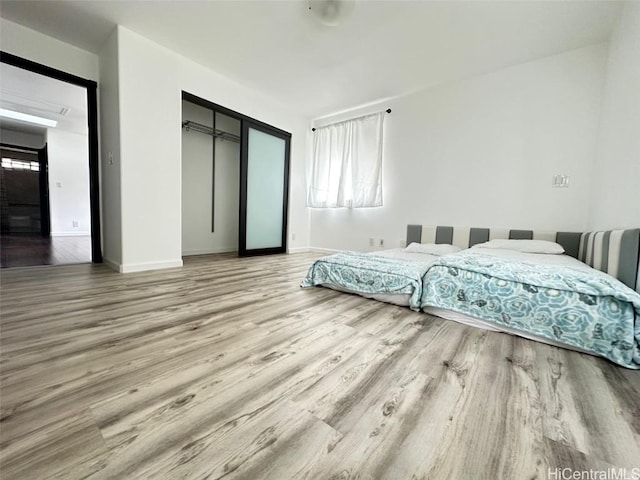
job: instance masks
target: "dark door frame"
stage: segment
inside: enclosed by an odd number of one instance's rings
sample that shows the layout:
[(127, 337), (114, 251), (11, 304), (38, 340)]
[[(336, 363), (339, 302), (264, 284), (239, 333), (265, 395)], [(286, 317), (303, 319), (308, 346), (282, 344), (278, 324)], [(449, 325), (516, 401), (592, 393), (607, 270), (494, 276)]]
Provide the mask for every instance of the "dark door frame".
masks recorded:
[(184, 91), (182, 91), (182, 99), (195, 104), (212, 110), (218, 113), (240, 120), (248, 120), (259, 126), (265, 127), (278, 134), (291, 137), (291, 133), (268, 124), (251, 117), (225, 107)]
[(99, 168), (98, 128), (97, 109), (97, 82), (90, 80), (29, 60), (0, 50), (0, 62), (68, 83), (85, 88), (87, 95), (88, 137), (89, 178), (91, 225), (92, 263), (102, 263), (100, 215)]
[[(287, 245), (287, 235), (289, 184), (290, 144), (291, 134), (283, 134), (278, 129), (251, 121), (246, 119), (241, 121), (241, 125), (240, 170), (240, 215), (239, 238), (239, 256), (264, 255), (286, 253)], [(249, 128), (269, 134), (282, 139), (285, 143), (285, 148), (283, 190), (283, 216), (282, 225), (281, 246), (256, 249), (247, 249), (246, 244), (247, 216), (248, 174), (249, 135), (248, 134)]]
[(40, 149), (24, 146), (5, 143), (0, 143), (0, 148), (20, 151), (29, 152), (37, 155), (39, 166), (39, 183), (40, 211), (40, 233), (43, 238), (50, 238), (50, 207), (48, 181), (48, 166), (47, 143)]
[[(240, 120), (241, 124), (240, 174), (239, 223), (239, 239), (238, 252), (239, 256), (260, 255), (283, 253), (287, 251), (288, 206), (289, 202), (289, 182), (290, 148), (291, 133), (268, 124), (243, 114), (184, 91), (182, 91), (182, 99), (189, 102), (212, 110), (212, 111)], [(246, 249), (246, 221), (247, 175), (246, 155), (248, 139), (244, 132), (248, 125), (284, 139), (286, 143), (285, 150), (285, 161), (284, 184), (282, 240), (282, 247), (249, 250)]]
[(50, 207), (49, 184), (48, 155), (48, 146), (45, 142), (45, 146), (38, 150), (39, 172), (40, 201), (41, 215), (41, 235), (45, 238), (49, 238), (51, 234), (51, 222)]

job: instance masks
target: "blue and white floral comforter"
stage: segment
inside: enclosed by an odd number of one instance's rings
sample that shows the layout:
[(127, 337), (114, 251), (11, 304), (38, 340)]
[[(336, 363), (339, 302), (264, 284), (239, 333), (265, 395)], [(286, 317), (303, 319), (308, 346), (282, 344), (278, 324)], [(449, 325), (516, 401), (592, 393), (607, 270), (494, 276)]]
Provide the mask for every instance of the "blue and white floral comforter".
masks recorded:
[(522, 260), (506, 259), (480, 253), (468, 251), (439, 258), (423, 277), (421, 307), (433, 306), (451, 310), (537, 335), (591, 352), (628, 368), (640, 369), (640, 295), (609, 275), (596, 270), (571, 266), (543, 265)]
[(409, 307), (419, 312), (422, 289), (422, 279), (430, 264), (355, 252), (342, 252), (318, 259), (312, 264), (300, 287), (308, 287), (320, 285), (331, 285), (354, 292), (364, 294), (402, 294), (409, 295)]

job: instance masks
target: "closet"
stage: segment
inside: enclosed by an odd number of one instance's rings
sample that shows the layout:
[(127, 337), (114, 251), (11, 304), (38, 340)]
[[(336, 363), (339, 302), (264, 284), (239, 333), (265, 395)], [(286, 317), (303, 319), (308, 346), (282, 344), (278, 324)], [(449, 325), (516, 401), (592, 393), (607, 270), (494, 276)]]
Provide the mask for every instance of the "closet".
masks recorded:
[(286, 253), (290, 134), (274, 127), (187, 93), (183, 92), (182, 117), (182, 256), (237, 251), (240, 256)]

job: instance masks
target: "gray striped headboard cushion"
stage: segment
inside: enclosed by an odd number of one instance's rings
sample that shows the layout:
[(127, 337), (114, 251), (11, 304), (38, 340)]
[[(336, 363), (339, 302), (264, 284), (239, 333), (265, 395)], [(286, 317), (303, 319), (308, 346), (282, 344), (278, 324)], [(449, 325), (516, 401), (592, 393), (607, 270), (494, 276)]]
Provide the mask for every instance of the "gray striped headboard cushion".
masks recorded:
[(578, 259), (598, 270), (604, 271), (617, 278), (622, 282), (640, 292), (640, 229), (629, 229), (627, 230), (619, 230), (583, 233), (581, 237)]
[(575, 257), (595, 268), (608, 273), (640, 293), (640, 229), (620, 230), (605, 232), (590, 232), (586, 233), (484, 228), (417, 225), (407, 225), (407, 244), (414, 242), (423, 243), (446, 243), (465, 248), (494, 239), (536, 239), (553, 241), (563, 246), (566, 254)]

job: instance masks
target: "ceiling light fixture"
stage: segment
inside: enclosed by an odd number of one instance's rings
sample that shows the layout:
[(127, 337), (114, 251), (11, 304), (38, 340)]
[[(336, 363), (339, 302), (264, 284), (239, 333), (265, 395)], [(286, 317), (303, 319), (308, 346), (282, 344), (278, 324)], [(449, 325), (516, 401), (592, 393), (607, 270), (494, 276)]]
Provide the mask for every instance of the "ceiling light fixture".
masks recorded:
[(309, 0), (308, 5), (308, 9), (324, 26), (336, 26), (343, 20), (349, 16), (353, 10), (355, 5), (355, 0)]
[(31, 123), (43, 126), (50, 127), (56, 127), (58, 122), (57, 121), (33, 115), (31, 115), (11, 110), (0, 108), (0, 117), (8, 118), (24, 122)]

